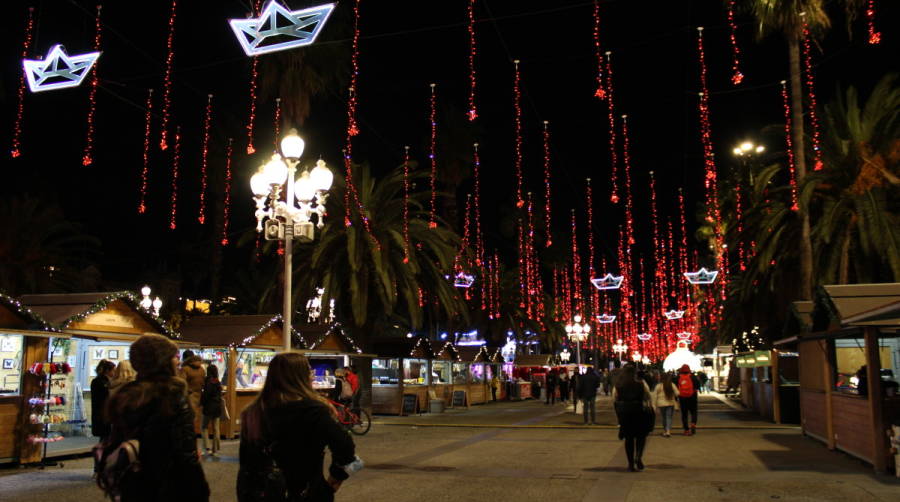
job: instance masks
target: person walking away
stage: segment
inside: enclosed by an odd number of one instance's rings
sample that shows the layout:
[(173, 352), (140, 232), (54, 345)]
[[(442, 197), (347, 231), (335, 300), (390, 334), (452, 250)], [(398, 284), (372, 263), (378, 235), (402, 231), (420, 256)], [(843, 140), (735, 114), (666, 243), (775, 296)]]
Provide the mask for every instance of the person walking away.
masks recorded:
[(109, 435), (110, 427), (105, 412), (105, 407), (110, 395), (111, 377), (115, 368), (115, 364), (103, 358), (97, 365), (95, 369), (96, 376), (92, 381), (90, 385), (91, 395), (91, 425), (92, 435), (97, 436), (102, 441)]
[(551, 371), (547, 373), (546, 379), (547, 383), (546, 402), (548, 405), (556, 403), (556, 394), (555, 396), (558, 381), (558, 377), (555, 370), (551, 370)]
[(188, 395), (189, 402), (194, 412), (195, 420), (195, 430), (198, 435), (201, 431), (201, 421), (202, 411), (200, 406), (200, 402), (202, 391), (206, 377), (206, 372), (203, 368), (202, 363), (202, 359), (190, 350), (186, 350), (183, 354), (183, 358), (181, 370), (181, 375), (187, 383)]
[(568, 374), (564, 369), (561, 373), (559, 380), (560, 399), (563, 404), (567, 404), (568, 399), (569, 387), (569, 379)]
[(590, 424), (596, 425), (596, 401), (597, 391), (600, 384), (600, 377), (593, 368), (588, 368), (586, 373), (580, 377), (578, 383), (580, 391), (579, 397), (581, 398), (585, 425), (589, 423), (588, 419), (590, 414)]
[[(335, 421), (336, 412), (329, 402), (313, 389), (310, 380), (311, 372), (308, 359), (300, 353), (279, 353), (272, 359), (262, 391), (253, 403), (241, 414), (240, 463), (237, 481), (237, 497), (239, 502), (259, 502), (270, 499), (273, 481), (282, 481), (289, 496), (280, 500), (297, 500), (331, 502), (344, 480), (362, 467), (362, 461), (355, 455), (355, 445), (346, 430)], [(331, 453), (331, 463), (327, 482), (323, 475), (324, 451), (327, 446)]]
[(495, 372), (492, 378), (491, 383), (492, 400), (495, 402), (498, 400), (497, 395), (501, 388), (501, 381), (499, 376), (499, 372)]
[(603, 391), (605, 396), (609, 396), (611, 391), (612, 383), (612, 378), (610, 370), (604, 369), (602, 373)]
[(124, 385), (136, 379), (137, 374), (129, 360), (124, 360), (119, 362), (112, 374), (112, 377), (110, 385), (110, 394), (114, 393)]
[[(680, 403), (684, 435), (692, 435), (696, 434), (696, 428), (698, 409), (698, 390), (700, 386), (699, 380), (691, 371), (690, 367), (685, 363), (680, 369), (677, 382), (678, 394), (678, 399)], [(688, 415), (690, 415), (690, 422), (688, 422)]]
[(649, 388), (643, 379), (637, 378), (634, 365), (627, 365), (620, 375), (612, 392), (614, 404), (619, 422), (619, 438), (624, 439), (629, 472), (640, 471), (644, 469), (642, 457), (646, 443), (647, 436), (652, 429), (655, 418), (652, 414), (651, 399)]
[(732, 393), (737, 393), (740, 389), (740, 369), (736, 367), (733, 360), (728, 362), (727, 386), (725, 390), (725, 394)]
[[(223, 387), (219, 378), (218, 368), (211, 363), (206, 370), (206, 378), (202, 389), (201, 400), (202, 417), (201, 430), (202, 446), (207, 455), (216, 457), (221, 448), (220, 443), (220, 420), (224, 412), (223, 391)], [(211, 449), (207, 446), (207, 434), (212, 434)]]
[(664, 372), (659, 383), (652, 392), (654, 410), (662, 416), (663, 437), (670, 437), (674, 412), (678, 405), (677, 399), (678, 389), (672, 381), (672, 375)]
[(176, 377), (178, 348), (169, 338), (160, 335), (149, 334), (139, 337), (130, 348), (130, 360), (138, 374), (136, 380), (124, 385), (107, 402), (107, 412), (111, 426), (110, 436), (98, 453), (99, 461), (98, 484), (111, 499), (123, 502), (170, 502), (179, 501), (202, 502), (209, 500), (209, 487), (198, 458), (193, 423), (193, 410), (188, 402), (186, 385), (183, 379)]
[(699, 387), (700, 392), (708, 392), (707, 384), (709, 379), (707, 374), (703, 371), (699, 371), (697, 374), (697, 377), (700, 384), (700, 389)]
[(573, 407), (573, 411), (577, 416), (577, 407), (580, 397), (579, 393), (580, 391), (580, 380), (581, 376), (580, 372), (580, 368), (576, 367), (571, 378), (570, 383), (572, 397)]

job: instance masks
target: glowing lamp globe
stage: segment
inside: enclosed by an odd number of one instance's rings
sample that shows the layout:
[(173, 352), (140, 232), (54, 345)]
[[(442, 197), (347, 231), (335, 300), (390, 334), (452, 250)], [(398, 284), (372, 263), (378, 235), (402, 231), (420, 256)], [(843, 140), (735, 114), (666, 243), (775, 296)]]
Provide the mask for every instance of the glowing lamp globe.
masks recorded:
[(294, 194), (297, 200), (301, 202), (310, 202), (314, 197), (316, 192), (316, 188), (308, 172), (304, 172), (297, 180), (294, 187)]
[(667, 356), (663, 363), (663, 367), (665, 371), (678, 371), (686, 363), (692, 371), (700, 371), (702, 368), (702, 362), (699, 356), (690, 351), (688, 347), (688, 342), (681, 340), (677, 342), (676, 350)]
[(331, 187), (333, 180), (333, 174), (330, 169), (327, 168), (324, 161), (319, 160), (309, 174), (311, 181), (316, 190), (323, 191), (328, 191)]
[(286, 181), (288, 173), (288, 167), (280, 157), (274, 154), (272, 158), (263, 168), (263, 173), (269, 184), (274, 184), (278, 185), (282, 184)]
[(256, 196), (263, 197), (269, 194), (270, 188), (269, 180), (263, 172), (258, 172), (252, 176), (250, 180), (251, 190)]
[(305, 144), (304, 140), (293, 131), (281, 140), (281, 152), (284, 157), (292, 159), (298, 159), (302, 154), (304, 150)]
[(148, 286), (146, 285), (141, 288), (141, 294), (146, 297), (150, 295), (151, 291), (151, 288)]

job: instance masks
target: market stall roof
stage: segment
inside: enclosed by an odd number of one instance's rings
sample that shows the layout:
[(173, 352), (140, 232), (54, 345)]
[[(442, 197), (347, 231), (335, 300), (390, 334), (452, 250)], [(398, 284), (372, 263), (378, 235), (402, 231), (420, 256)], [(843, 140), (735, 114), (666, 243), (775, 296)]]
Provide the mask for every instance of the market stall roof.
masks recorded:
[(306, 324), (297, 326), (308, 348), (312, 350), (333, 352), (362, 355), (362, 351), (352, 337), (348, 335), (340, 323), (334, 323), (330, 324)]
[(446, 342), (436, 354), (435, 359), (443, 360), (456, 361), (461, 361), (460, 355), (456, 347), (450, 342)]
[(172, 330), (163, 319), (141, 308), (138, 296), (129, 291), (111, 292), (22, 295), (20, 301), (52, 325), (63, 330), (73, 332), (91, 332), (128, 334), (137, 336), (149, 332), (161, 333), (177, 340), (181, 338), (179, 334)]
[(835, 310), (842, 325), (846, 324), (846, 320), (862, 313), (868, 312), (888, 304), (900, 301), (900, 283), (876, 283), (872, 284), (828, 285), (823, 287), (827, 293), (828, 297)]
[(485, 346), (457, 346), (457, 350), (459, 354), (459, 360), (463, 362), (474, 363), (489, 362), (489, 355), (484, 347)]
[[(216, 316), (199, 316), (186, 320), (181, 327), (182, 336), (185, 340), (197, 343), (204, 347), (243, 347), (250, 346), (280, 349), (283, 343), (282, 334), (283, 325), (281, 315), (218, 315)], [(306, 343), (297, 331), (292, 329), (292, 344), (294, 348), (307, 349)]]
[(427, 338), (419, 336), (420, 337), (406, 338), (395, 337), (387, 338), (376, 338), (373, 343), (373, 351), (380, 357), (414, 358), (423, 359), (434, 359), (435, 355), (430, 342)]
[(843, 324), (853, 326), (900, 326), (900, 301), (894, 301), (867, 311), (861, 312), (843, 319)]
[(811, 327), (813, 323), (812, 313), (814, 309), (814, 302), (810, 301), (795, 301), (792, 303), (794, 314), (803, 326), (807, 327)]
[(502, 352), (502, 347), (485, 347), (485, 351), (486, 350), (489, 356), (487, 361), (494, 363), (504, 363), (505, 361)]
[(551, 354), (517, 354), (515, 358), (515, 365), (521, 367), (527, 367), (550, 366), (553, 355)]
[(39, 331), (51, 333), (59, 333), (60, 330), (47, 321), (40, 315), (27, 307), (20, 301), (10, 296), (0, 293), (0, 327), (11, 329), (34, 331)]

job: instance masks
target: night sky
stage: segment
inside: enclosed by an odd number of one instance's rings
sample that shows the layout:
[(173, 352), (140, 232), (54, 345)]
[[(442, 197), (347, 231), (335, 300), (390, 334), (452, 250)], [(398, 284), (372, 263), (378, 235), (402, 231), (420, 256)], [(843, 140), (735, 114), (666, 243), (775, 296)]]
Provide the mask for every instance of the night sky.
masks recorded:
[[(81, 166), (89, 87), (26, 95), (22, 158), (11, 159), (4, 147), (2, 197), (25, 192), (59, 202), (67, 217), (104, 242), (100, 269), (108, 289), (137, 289), (163, 269), (173, 271), (185, 246), (206, 253), (215, 239), (211, 228), (196, 223), (203, 113), (208, 92), (214, 94), (214, 121), (210, 155), (211, 209), (221, 197), (222, 152), (229, 136), (235, 143), (231, 242), (256, 224), (247, 179), (272, 152), (274, 96), (264, 93), (257, 110), (256, 155), (245, 155), (250, 65), (226, 21), (247, 16), (249, 1), (178, 2), (172, 122), (183, 127), (178, 230), (167, 229), (171, 157), (158, 149), (160, 105), (170, 1), (117, 1), (104, 3), (94, 166)], [(584, 229), (584, 178), (593, 177), (597, 248), (612, 258), (621, 208), (609, 204), (609, 163), (606, 104), (593, 97), (596, 71), (592, 37), (592, 1), (477, 1), (478, 119), (473, 127), (464, 119), (468, 91), (466, 1), (362, 1), (359, 112), (361, 131), (354, 141), (354, 158), (380, 174), (400, 164), (404, 145), (425, 165), (428, 142), (428, 83), (437, 82), (439, 169), (445, 169), (448, 145), (480, 143), (482, 155), (484, 224), (488, 245), (512, 257), (516, 246), (502, 223), (511, 210), (515, 184), (512, 87), (514, 59), (521, 59), (525, 184), (538, 195), (543, 193), (541, 122), (549, 119), (552, 129), (554, 241), (567, 244), (569, 209), (575, 208)], [(745, 82), (736, 87), (730, 83), (731, 55), (723, 1), (644, 2), (620, 0), (602, 2), (602, 46), (613, 53), (616, 115), (629, 114), (637, 226), (642, 247), (649, 241), (647, 183), (649, 170), (657, 173), (661, 217), (674, 215), (677, 187), (685, 188), (690, 214), (701, 201), (703, 162), (698, 128), (696, 26), (705, 26), (712, 127), (720, 174), (733, 167), (731, 149), (744, 138), (761, 138), (760, 130), (783, 120), (779, 81), (788, 77), (786, 44), (777, 34), (757, 43), (748, 14), (738, 14), (738, 39)], [(15, 111), (24, 18), (29, 5), (36, 7), (37, 31), (31, 55), (45, 54), (52, 44), (62, 43), (72, 55), (90, 50), (93, 39), (95, 3), (85, 1), (4, 2), (0, 139), (8, 148)], [(885, 41), (878, 47), (866, 45), (864, 19), (854, 22), (849, 40), (842, 11), (832, 11), (834, 28), (814, 52), (819, 103), (826, 104), (838, 85), (854, 84), (867, 92), (884, 73), (897, 70), (897, 2), (881, 0), (877, 20)], [(346, 121), (346, 77), (350, 70), (351, 2), (343, 1), (317, 41), (340, 55), (345, 82), (314, 98), (311, 115), (300, 130), (307, 142), (305, 159), (323, 158), (338, 171)], [(148, 214), (136, 214), (147, 88), (155, 89)], [(231, 248), (226, 253), (226, 268), (245, 264), (249, 251)], [(783, 134), (762, 138), (775, 157), (783, 145)], [(309, 1), (288, 0), (293, 9), (317, 4)], [(462, 159), (471, 154), (468, 146), (452, 155)], [(468, 180), (457, 195), (464, 201)]]

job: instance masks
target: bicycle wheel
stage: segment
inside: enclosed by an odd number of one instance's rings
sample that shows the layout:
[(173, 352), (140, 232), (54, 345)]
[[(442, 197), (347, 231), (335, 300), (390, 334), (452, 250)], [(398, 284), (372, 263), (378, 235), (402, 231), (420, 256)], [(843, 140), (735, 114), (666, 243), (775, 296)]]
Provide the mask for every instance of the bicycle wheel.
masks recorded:
[(371, 426), (371, 419), (369, 414), (364, 410), (359, 410), (358, 420), (354, 421), (350, 428), (351, 432), (356, 435), (362, 435), (366, 434), (369, 430)]

